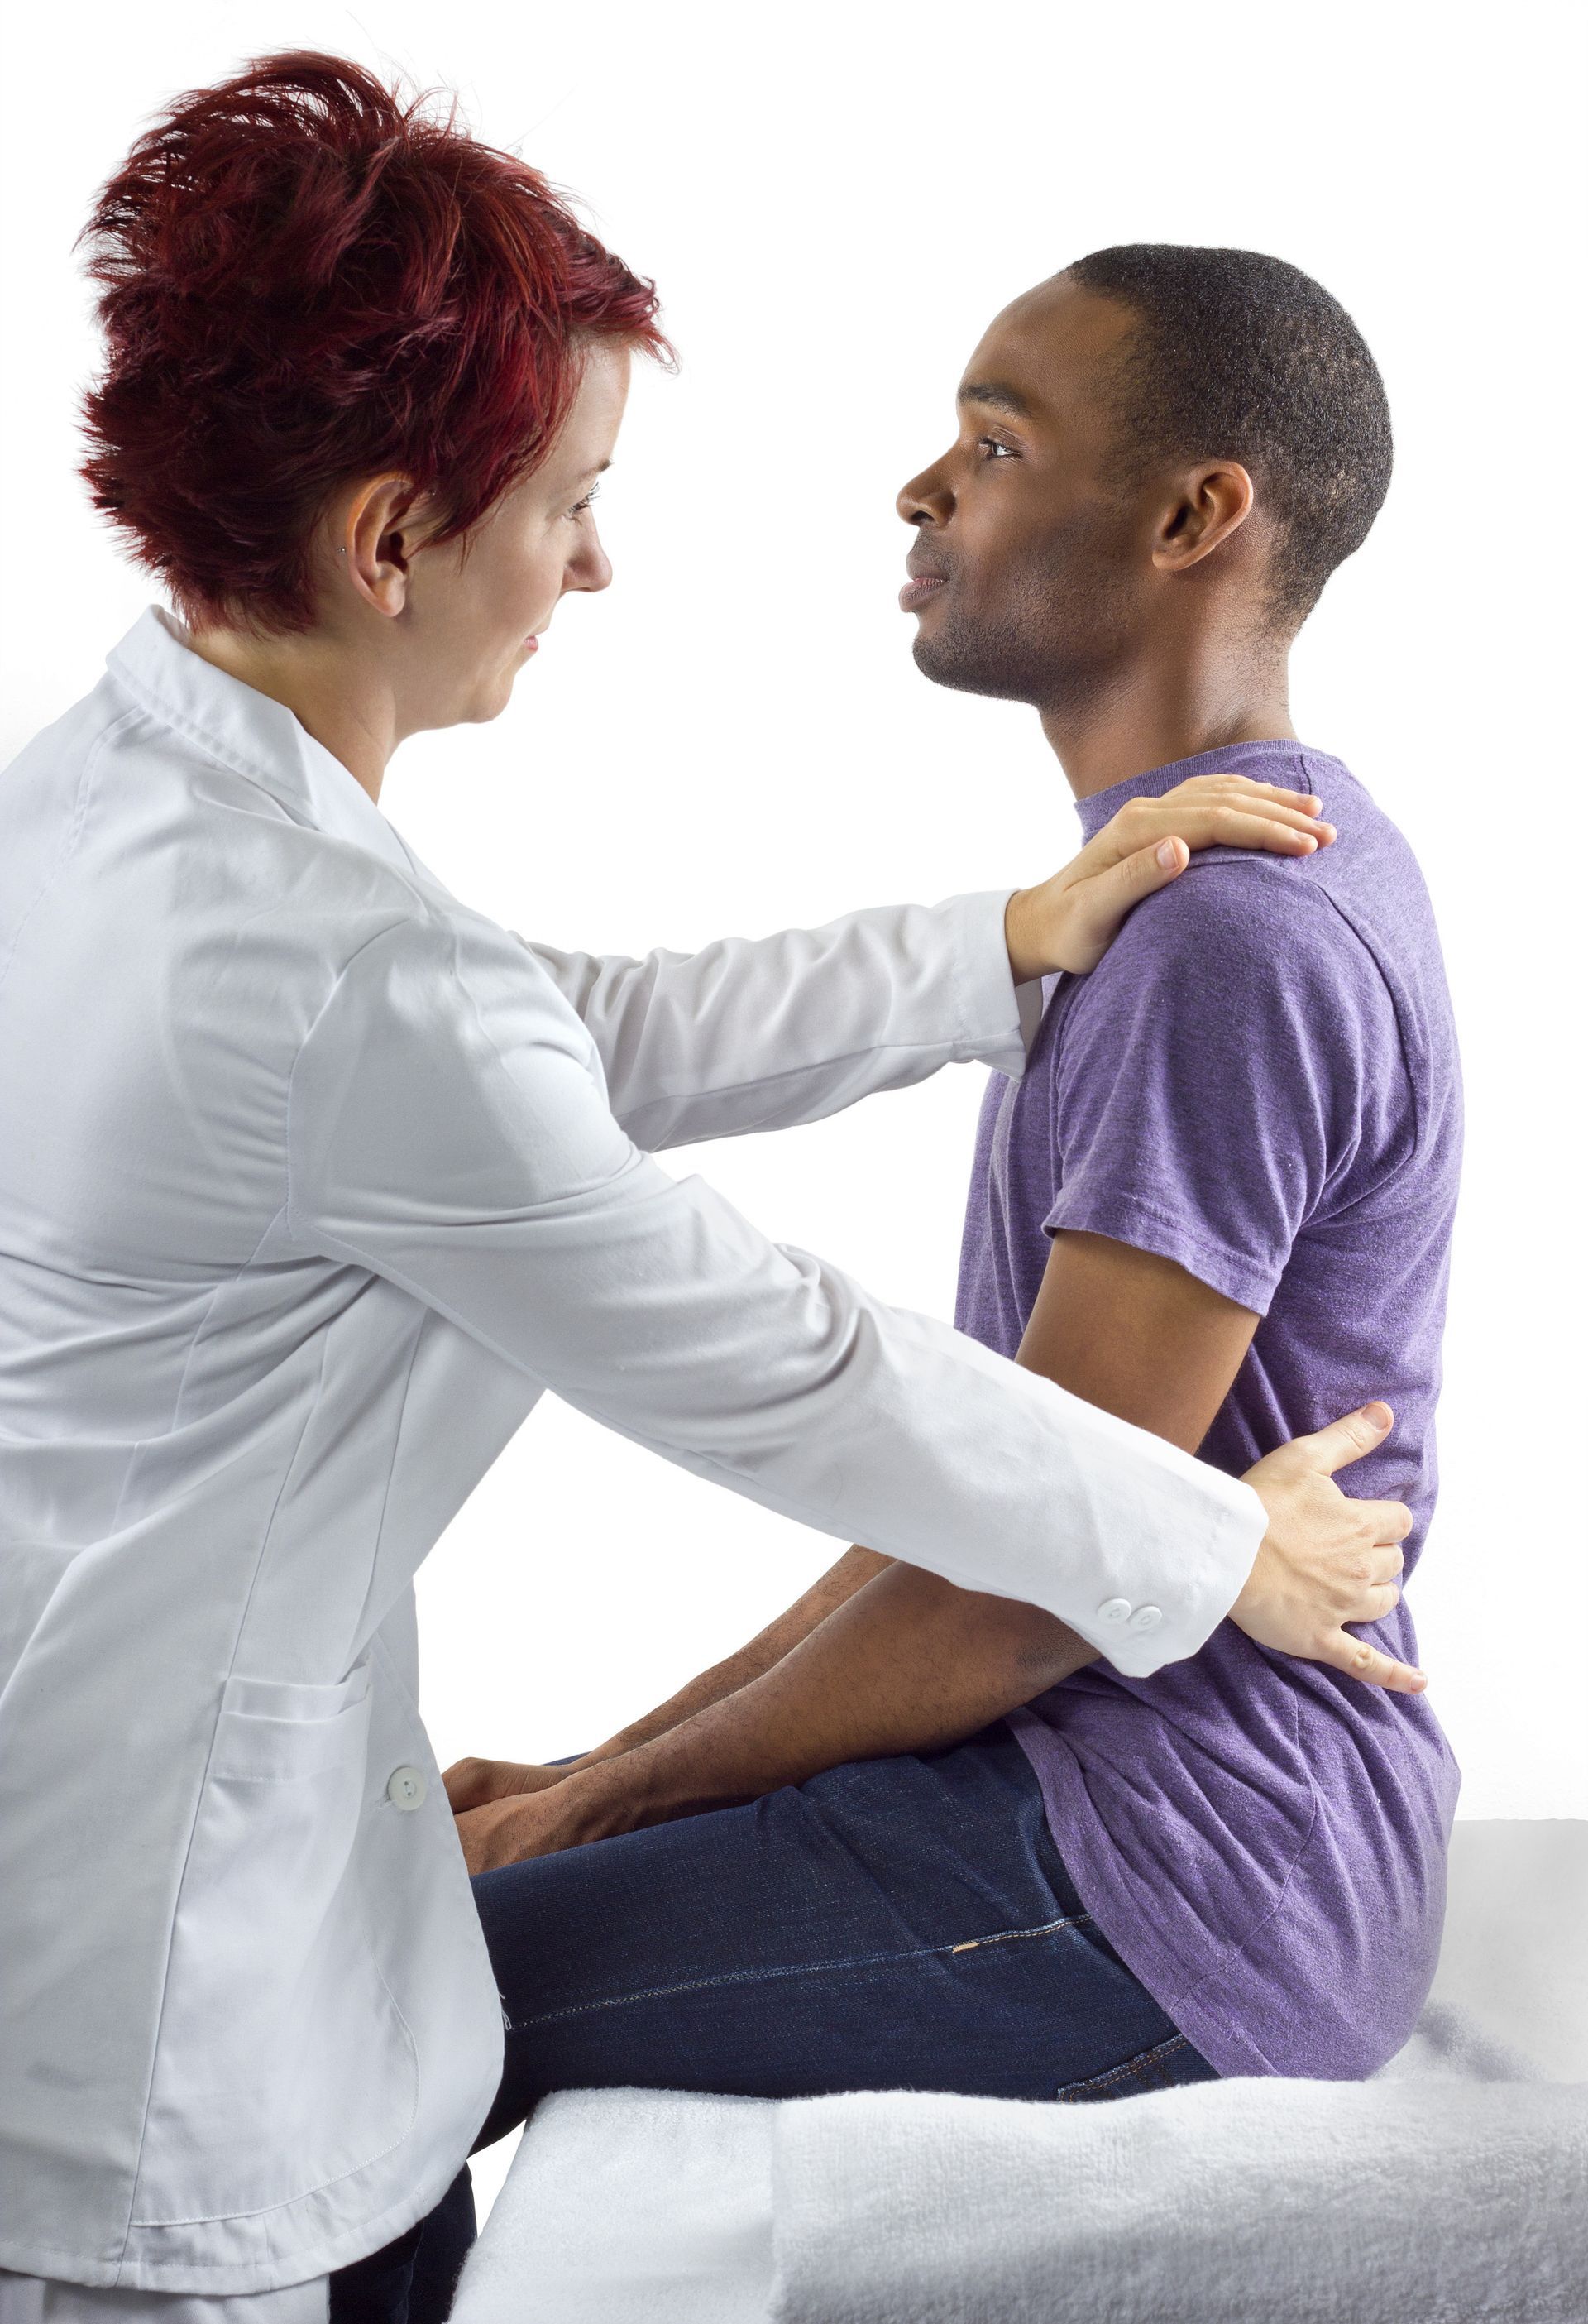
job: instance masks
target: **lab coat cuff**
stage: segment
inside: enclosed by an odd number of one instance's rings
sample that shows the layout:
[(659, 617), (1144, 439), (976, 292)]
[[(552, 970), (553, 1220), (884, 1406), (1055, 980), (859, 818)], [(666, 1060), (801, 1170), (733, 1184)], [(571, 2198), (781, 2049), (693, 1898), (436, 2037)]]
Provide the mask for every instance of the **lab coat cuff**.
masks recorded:
[(939, 908), (952, 927), (958, 966), (959, 1031), (958, 1051), (961, 1061), (981, 1061), (1015, 1080), (1023, 1074), (1028, 1050), (1041, 1021), (1043, 1003), (1041, 981), (1016, 987), (1012, 975), (1005, 931), (1005, 917), (1012, 888), (959, 896)]
[[(1198, 1653), (1229, 1612), (1247, 1582), (1269, 1523), (1264, 1506), (1252, 1487), (1200, 1463), (1203, 1482), (1208, 1489), (1199, 1534), (1186, 1526), (1162, 1545), (1174, 1579), (1164, 1583), (1161, 1600), (1111, 1600), (1101, 1607), (1085, 1634), (1121, 1674), (1139, 1679)], [(1145, 1603), (1159, 1618), (1148, 1625), (1138, 1618)]]

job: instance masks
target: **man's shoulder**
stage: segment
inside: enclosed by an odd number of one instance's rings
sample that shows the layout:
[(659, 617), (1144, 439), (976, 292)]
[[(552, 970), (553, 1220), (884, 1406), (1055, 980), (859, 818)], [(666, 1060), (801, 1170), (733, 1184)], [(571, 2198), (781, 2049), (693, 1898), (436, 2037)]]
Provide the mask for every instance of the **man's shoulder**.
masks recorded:
[(1196, 853), (1180, 877), (1136, 907), (1089, 981), (1099, 997), (1142, 984), (1220, 995), (1283, 991), (1362, 999), (1383, 989), (1381, 970), (1357, 916), (1349, 909), (1326, 866), (1327, 849), (1310, 858), (1290, 858), (1249, 850), (1217, 848)]

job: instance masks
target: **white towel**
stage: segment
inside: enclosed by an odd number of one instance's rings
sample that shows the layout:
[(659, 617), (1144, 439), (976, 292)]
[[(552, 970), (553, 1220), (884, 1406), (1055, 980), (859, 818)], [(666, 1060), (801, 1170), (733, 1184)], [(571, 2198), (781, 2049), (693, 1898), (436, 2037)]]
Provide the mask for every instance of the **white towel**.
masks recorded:
[(635, 2091), (563, 2094), (538, 2111), (463, 2282), (455, 2324), (1588, 2324), (1588, 1822), (1458, 1824), (1452, 1849), (1450, 1905), (1438, 1976), (1413, 2039), (1382, 2074), (1364, 2085), (1242, 2079), (1080, 2107), (904, 2094), (868, 2094), (778, 2104)]
[(770, 2313), (782, 2324), (1582, 2324), (1588, 2314), (1588, 2092), (1574, 2087), (1355, 2085), (1246, 2080), (1186, 2087), (1086, 2110), (955, 2098), (864, 2095), (788, 2107), (778, 2122), (774, 2185), (778, 2279)]
[(453, 2312), (454, 2324), (761, 2324), (767, 2313), (772, 2275), (772, 2158), (775, 2106), (757, 2099), (628, 2090), (562, 2092), (538, 2107), (464, 2275)]

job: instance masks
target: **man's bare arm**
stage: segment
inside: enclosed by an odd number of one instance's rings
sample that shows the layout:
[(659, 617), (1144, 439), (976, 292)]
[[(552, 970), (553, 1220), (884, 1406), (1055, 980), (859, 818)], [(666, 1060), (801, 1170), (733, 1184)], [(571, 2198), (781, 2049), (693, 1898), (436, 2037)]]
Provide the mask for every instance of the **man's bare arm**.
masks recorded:
[[(1088, 1233), (1057, 1236), (1017, 1360), (1094, 1403), (1195, 1452), (1235, 1376), (1258, 1320), (1165, 1259)], [(888, 1592), (867, 1598), (868, 1622), (899, 1629), (898, 1652), (911, 1637), (929, 1662), (975, 1618), (982, 1636), (963, 1635), (955, 1660), (966, 1707), (1022, 1684), (1025, 1689), (957, 1730), (967, 1733), (1097, 1657), (1096, 1651), (1053, 1618), (1012, 1601), (979, 1597), (857, 1545), (753, 1640), (592, 1751), (568, 1765), (546, 1766), (473, 1758), (456, 1762), (445, 1778), (456, 1812), (564, 1781), (577, 1769), (634, 1751), (761, 1679), (857, 1594), (892, 1570)], [(940, 1698), (946, 1716), (953, 1700), (939, 1671)]]
[[(472, 1869), (756, 1796), (851, 1759), (947, 1747), (1097, 1659), (1096, 1650), (1054, 1617), (1018, 1601), (964, 1591), (923, 1570), (855, 1550), (745, 1653), (757, 1657), (781, 1631), (787, 1643), (733, 1691), (713, 1693), (685, 1715), (665, 1720), (684, 1696), (605, 1748), (606, 1765), (583, 1762), (539, 1804), (455, 1784), (469, 1761), (447, 1775), (454, 1808), (496, 1800), (461, 1821)], [(1257, 1316), (1203, 1285), (1173, 1262), (1098, 1236), (1058, 1235), (1017, 1360), (1093, 1403), (1195, 1451), (1228, 1391), (1255, 1330)], [(512, 1809), (540, 1807), (511, 1826)], [(728, 1664), (693, 1683), (704, 1691)]]
[(501, 1798), (528, 1794), (564, 1782), (577, 1770), (625, 1755), (675, 1728), (758, 1679), (894, 1561), (858, 1545), (847, 1551), (809, 1590), (738, 1651), (702, 1673), (661, 1704), (587, 1753), (563, 1763), (513, 1763), (478, 1757), (461, 1758), (446, 1770), (445, 1782), (454, 1813)]

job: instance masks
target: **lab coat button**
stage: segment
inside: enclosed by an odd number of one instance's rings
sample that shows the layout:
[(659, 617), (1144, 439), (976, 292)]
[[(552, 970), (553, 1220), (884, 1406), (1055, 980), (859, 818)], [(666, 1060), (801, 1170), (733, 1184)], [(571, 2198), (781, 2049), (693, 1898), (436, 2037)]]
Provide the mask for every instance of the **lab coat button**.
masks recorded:
[(412, 1811), (423, 1804), (427, 1794), (427, 1781), (422, 1772), (413, 1766), (403, 1766), (393, 1771), (386, 1788), (388, 1799), (400, 1811)]
[(1131, 1608), (1128, 1600), (1118, 1597), (1104, 1602), (1098, 1609), (1099, 1618), (1111, 1625), (1124, 1624), (1131, 1616)]
[(1132, 1631), (1142, 1632), (1154, 1628), (1162, 1618), (1161, 1609), (1152, 1605), (1143, 1605), (1136, 1609), (1130, 1618), (1128, 1626)]

